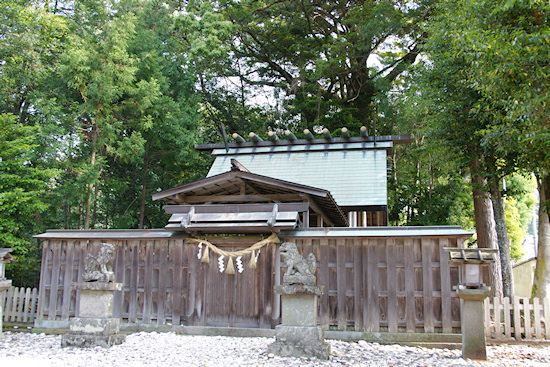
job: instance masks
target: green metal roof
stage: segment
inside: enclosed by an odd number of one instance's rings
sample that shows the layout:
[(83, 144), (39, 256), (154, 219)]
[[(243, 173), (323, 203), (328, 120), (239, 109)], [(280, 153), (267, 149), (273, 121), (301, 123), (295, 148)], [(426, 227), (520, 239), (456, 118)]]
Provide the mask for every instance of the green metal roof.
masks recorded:
[(227, 151), (223, 149), (215, 149), (212, 154), (217, 156), (207, 176), (207, 178), (231, 170), (231, 158), (235, 159), (253, 173), (299, 184), (323, 189), (329, 191), (338, 205), (344, 207), (375, 206), (387, 206), (387, 149), (391, 149), (391, 142), (378, 142), (375, 147), (373, 143), (341, 144), (288, 146), (232, 148)]

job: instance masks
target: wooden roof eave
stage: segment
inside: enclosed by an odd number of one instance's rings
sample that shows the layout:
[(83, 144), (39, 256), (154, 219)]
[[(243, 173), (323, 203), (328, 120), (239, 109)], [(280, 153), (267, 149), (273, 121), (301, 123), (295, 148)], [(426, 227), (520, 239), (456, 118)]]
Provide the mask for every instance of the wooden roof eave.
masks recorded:
[[(238, 171), (229, 171), (170, 189), (152, 195), (152, 200), (162, 200), (168, 203), (173, 202), (181, 201), (178, 196), (195, 190), (199, 190), (207, 186), (213, 186), (218, 185), (221, 187), (223, 183), (237, 178), (257, 184), (274, 187), (292, 192), (302, 197), (311, 204), (313, 210), (322, 216), (327, 223), (334, 226), (348, 226), (347, 218), (330, 193), (326, 190), (316, 188), (291, 182), (260, 175), (248, 172)], [(204, 196), (206, 203), (208, 196)]]
[(165, 201), (176, 195), (195, 190), (211, 185), (215, 185), (232, 179), (239, 178), (253, 182), (275, 186), (295, 191), (299, 191), (311, 195), (321, 197), (326, 197), (331, 194), (325, 190), (281, 180), (246, 172), (236, 171), (230, 171), (189, 183), (156, 193), (152, 195), (152, 200), (161, 200)]

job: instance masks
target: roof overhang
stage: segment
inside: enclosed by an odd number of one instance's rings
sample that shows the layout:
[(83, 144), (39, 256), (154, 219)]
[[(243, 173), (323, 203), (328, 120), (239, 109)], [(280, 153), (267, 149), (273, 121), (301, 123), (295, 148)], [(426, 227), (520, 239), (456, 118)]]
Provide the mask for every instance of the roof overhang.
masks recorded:
[[(310, 207), (316, 212), (324, 217), (325, 221), (334, 226), (347, 226), (348, 222), (344, 213), (337, 204), (329, 191), (278, 179), (238, 170), (233, 170), (156, 193), (152, 195), (152, 200), (161, 200), (168, 204), (179, 205), (218, 203), (282, 202), (306, 201), (310, 203)], [(246, 193), (247, 190), (254, 193)]]

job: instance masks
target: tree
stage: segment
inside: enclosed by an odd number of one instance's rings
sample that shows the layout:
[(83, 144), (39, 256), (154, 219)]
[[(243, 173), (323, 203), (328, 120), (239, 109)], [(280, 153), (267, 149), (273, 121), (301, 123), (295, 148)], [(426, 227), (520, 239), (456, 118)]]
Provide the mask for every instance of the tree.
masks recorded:
[[(353, 131), (359, 131), (359, 126), (370, 122), (375, 104), (384, 105), (389, 86), (418, 56), (423, 35), (417, 26), (429, 16), (431, 9), (431, 1), (415, 1), (411, 3), (380, 1), (271, 1), (265, 2), (224, 0), (213, 2), (191, 2), (187, 9), (201, 25), (196, 25), (193, 29), (212, 30), (206, 24), (215, 20), (217, 25), (229, 21), (233, 28), (215, 28), (213, 32), (204, 32), (198, 39), (224, 45), (231, 57), (230, 61), (213, 58), (211, 62), (221, 76), (234, 76), (250, 86), (268, 86), (285, 93), (285, 107), (299, 122), (300, 127), (312, 129), (315, 124), (326, 126), (332, 130), (345, 125)], [(378, 57), (381, 65), (378, 69), (370, 64), (372, 57)], [(233, 35), (225, 33), (220, 35), (220, 29), (231, 30)]]
[[(29, 264), (35, 269), (39, 264), (30, 257), (25, 256), (34, 250), (36, 244), (32, 239), (32, 234), (41, 229), (37, 220), (39, 213), (44, 212), (48, 207), (44, 201), (44, 197), (55, 174), (54, 170), (41, 168), (33, 163), (33, 150), (36, 146), (36, 136), (40, 129), (40, 126), (25, 126), (18, 123), (15, 115), (9, 114), (0, 114), (0, 241), (4, 247), (12, 247), (19, 262)], [(31, 277), (24, 279), (19, 275), (14, 278), (17, 284), (27, 284), (36, 285), (36, 280)], [(7, 268), (11, 270), (20, 264), (15, 264)]]
[[(378, 117), (377, 122), (381, 134), (402, 134), (409, 133), (413, 135), (413, 142), (394, 146), (391, 158), (392, 168), (388, 180), (389, 221), (396, 225), (444, 225), (449, 224), (460, 225), (466, 229), (473, 229), (474, 225), (471, 197), (471, 186), (456, 156), (451, 154), (439, 142), (425, 137), (429, 130), (430, 118), (426, 113), (426, 102), (420, 94), (413, 93), (411, 85), (417, 81), (408, 73), (400, 78), (401, 84), (392, 94), (390, 113)], [(408, 90), (412, 93), (402, 93)]]
[(27, 123), (39, 112), (36, 108), (37, 101), (41, 96), (46, 82), (51, 75), (56, 64), (56, 58), (61, 51), (61, 41), (66, 30), (66, 25), (63, 19), (44, 9), (38, 1), (28, 0), (14, 1), (10, 0), (0, 2), (0, 46), (0, 58), (1, 62), (0, 75), (2, 79), (0, 86), (0, 113), (10, 113), (17, 117), (19, 123)]
[(513, 167), (508, 157), (502, 156), (491, 142), (484, 139), (483, 132), (500, 120), (487, 110), (482, 94), (472, 86), (468, 73), (468, 63), (457, 40), (458, 32), (453, 17), (461, 14), (454, 4), (442, 2), (436, 21), (429, 24), (427, 31), (430, 35), (425, 48), (429, 60), (418, 66), (414, 73), (417, 83), (410, 93), (420, 96), (423, 101), (420, 107), (425, 109), (429, 120), (426, 131), (427, 137), (435, 142), (439, 142), (452, 159), (458, 163), (462, 170), (468, 171), (471, 177), (478, 247), (500, 248), (500, 262), (491, 269), (494, 296), (500, 296), (502, 291), (505, 296), (511, 296), (512, 292), (509, 246), (506, 234), (503, 207), (498, 183)]
[(457, 27), (460, 31), (460, 44), (468, 64), (467, 69), (472, 86), (482, 93), (487, 110), (499, 117), (500, 122), (488, 127), (484, 134), (484, 140), (497, 147), (500, 153), (505, 155), (516, 154), (518, 160), (517, 165), (536, 173), (541, 200), (539, 215), (539, 247), (534, 289), (534, 295), (545, 298), (550, 294), (550, 223), (548, 217), (549, 208), (547, 191), (550, 186), (550, 135), (548, 127), (548, 120), (550, 105), (550, 93), (547, 82), (550, 71), (550, 64), (547, 57), (550, 51), (550, 5), (546, 2), (535, 0), (511, 0), (504, 3), (496, 1), (470, 1), (459, 2), (461, 17), (455, 17)]
[[(137, 160), (131, 161), (118, 159), (112, 162), (113, 175), (128, 181), (129, 192), (117, 193), (119, 197), (113, 199), (115, 205), (121, 203), (120, 196), (127, 198), (137, 198), (135, 222), (129, 226), (141, 228), (165, 225), (164, 212), (159, 204), (152, 202), (150, 192), (159, 189), (164, 189), (178, 185), (194, 174), (202, 177), (206, 173), (204, 167), (197, 163), (197, 153), (192, 149), (196, 133), (200, 97), (195, 92), (196, 76), (174, 33), (172, 12), (162, 2), (152, 1), (132, 10), (136, 15), (137, 33), (129, 44), (129, 52), (137, 61), (136, 79), (141, 81), (146, 80), (155, 80), (158, 85), (158, 94), (146, 104), (141, 102), (137, 109), (130, 105), (125, 114), (128, 120), (140, 122), (131, 124), (132, 129), (140, 133), (144, 140), (144, 153)], [(132, 206), (125, 202), (126, 207), (123, 212), (128, 213), (127, 207)], [(127, 226), (131, 223), (121, 223), (116, 226)]]
[(97, 207), (98, 186), (106, 165), (107, 154), (112, 154), (124, 159), (134, 159), (144, 154), (144, 139), (140, 131), (132, 128), (128, 124), (149, 124), (147, 116), (141, 115), (139, 119), (130, 122), (124, 114), (132, 105), (135, 111), (142, 111), (159, 96), (159, 86), (155, 79), (136, 81), (136, 60), (128, 53), (128, 45), (135, 33), (135, 17), (130, 13), (113, 11), (117, 7), (123, 7), (126, 2), (100, 2), (83, 0), (75, 3), (75, 21), (72, 34), (68, 38), (66, 50), (62, 56), (62, 76), (70, 88), (77, 92), (76, 99), (76, 115), (81, 134), (80, 138), (84, 143), (82, 152), (88, 156), (77, 169), (80, 173), (86, 191), (84, 228), (88, 229), (93, 221), (92, 210)]

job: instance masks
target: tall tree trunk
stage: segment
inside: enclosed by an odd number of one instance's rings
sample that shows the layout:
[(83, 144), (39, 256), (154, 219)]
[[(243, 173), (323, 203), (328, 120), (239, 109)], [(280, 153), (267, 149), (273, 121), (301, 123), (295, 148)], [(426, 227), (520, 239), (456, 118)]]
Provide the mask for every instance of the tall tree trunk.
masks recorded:
[(538, 245), (537, 257), (534, 281), (532, 293), (532, 297), (538, 297), (542, 299), (550, 297), (550, 220), (549, 211), (550, 189), (550, 175), (546, 175), (545, 177), (537, 178), (540, 199), (539, 210)]
[(494, 214), (496, 233), (497, 231), (498, 244), (501, 266), (503, 292), (503, 296), (513, 298), (513, 286), (512, 267), (510, 255), (510, 243), (508, 239), (507, 231), (505, 223), (505, 214), (503, 202), (500, 190), (500, 180), (497, 176), (490, 178), (490, 191)]
[(147, 182), (149, 159), (149, 152), (147, 149), (145, 153), (144, 170), (142, 180), (142, 188), (141, 197), (140, 210), (139, 225), (139, 229), (143, 229), (144, 223), (145, 211), (145, 207), (147, 188)]
[[(97, 213), (98, 197), (97, 193), (99, 192), (98, 187), (99, 183), (97, 181), (94, 186), (93, 193), (93, 199), (92, 212), (90, 225), (91, 229), (94, 229), (97, 222)], [(109, 224), (107, 220), (105, 224)], [(101, 174), (101, 169), (99, 174), (100, 176)]]
[[(94, 186), (93, 182), (87, 185), (88, 193), (87, 191), (86, 209), (84, 224), (84, 229), (90, 229), (90, 219), (92, 203), (92, 199)], [(97, 130), (94, 123), (93, 127), (92, 138), (92, 148), (90, 160), (90, 164), (92, 171), (95, 167), (96, 161), (96, 152), (97, 134)]]
[[(477, 239), (478, 248), (485, 248), (498, 249), (498, 243), (493, 211), (493, 206), (488, 194), (484, 188), (486, 187), (486, 182), (477, 172), (480, 162), (476, 160), (471, 170), (472, 178), (472, 188)], [(489, 284), (491, 287), (491, 297), (497, 297), (501, 298), (503, 294), (502, 287), (502, 280), (500, 262), (498, 260), (489, 267), (484, 268), (485, 274), (489, 279)]]

